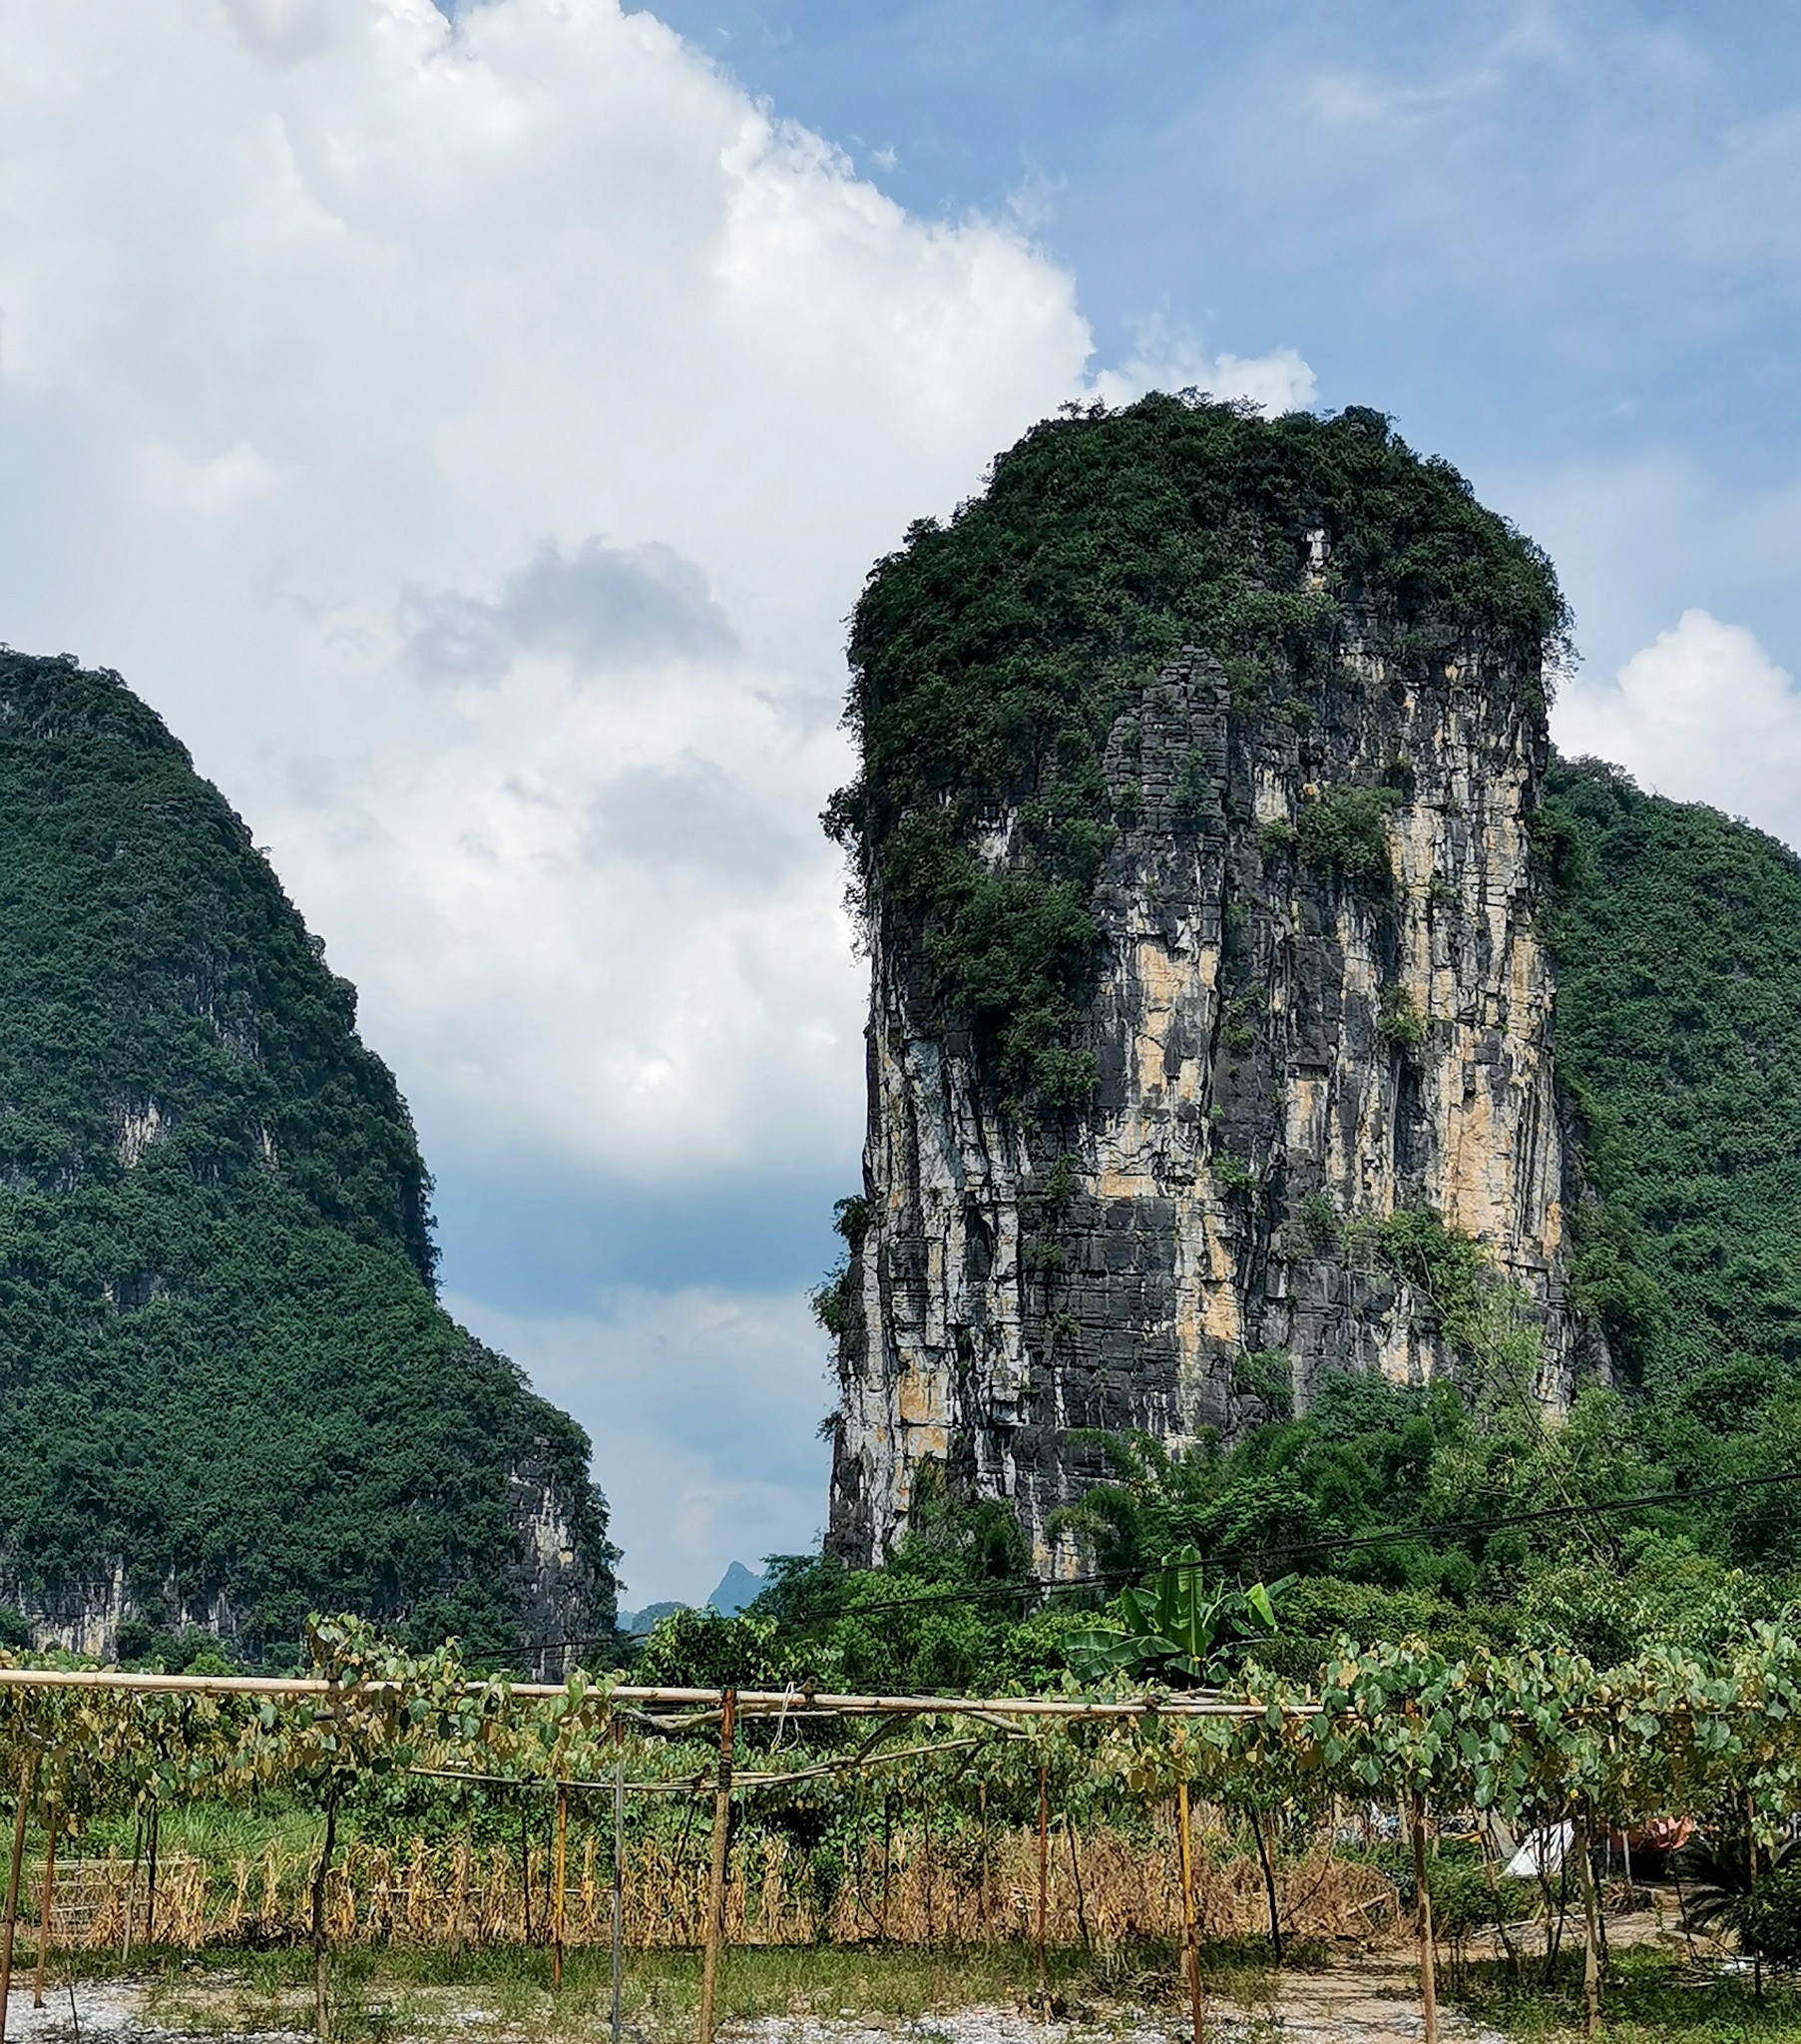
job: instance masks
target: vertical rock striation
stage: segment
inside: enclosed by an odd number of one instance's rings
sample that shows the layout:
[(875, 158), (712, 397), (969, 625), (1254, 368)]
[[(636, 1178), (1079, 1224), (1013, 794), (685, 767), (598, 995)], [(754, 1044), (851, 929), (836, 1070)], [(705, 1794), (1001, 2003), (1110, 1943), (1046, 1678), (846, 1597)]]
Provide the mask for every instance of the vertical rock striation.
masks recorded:
[[(1417, 1382), (1449, 1370), (1479, 1392), (1423, 1271), (1373, 1251), (1385, 1219), (1414, 1209), (1473, 1239), (1540, 1338), (1531, 1394), (1554, 1406), (1569, 1398), (1582, 1343), (1565, 1290), (1565, 1163), (1551, 1053), (1552, 984), (1528, 831), (1548, 754), (1540, 666), (1559, 608), (1547, 569), (1497, 520), (1473, 531), (1546, 577), (1548, 608), (1522, 633), (1469, 597), (1470, 580), (1402, 589), (1368, 564), (1396, 545), (1359, 530), (1361, 478), (1318, 480), (1317, 448), (1337, 434), (1421, 483), (1413, 527), (1437, 544), (1436, 519), (1486, 519), (1453, 477), (1419, 463), (1366, 414), (1268, 426), (1212, 406), (1186, 412), (1232, 454), (1273, 446), (1299, 479), (1279, 493), (1231, 477), (1227, 497), (1251, 495), (1259, 522), (1229, 535), (1244, 585), (1287, 606), (1234, 638), (1217, 604), (1184, 612), (1178, 573), (1163, 622), (1188, 640), (1152, 661), (1121, 659), (1117, 632), (1088, 654), (1087, 749), (1022, 728), (1020, 772), (927, 789), (963, 877), (922, 890), (884, 854), (928, 811), (915, 787), (883, 805), (880, 726), (907, 700), (882, 665), (882, 586), (920, 556), (941, 591), (953, 543), (967, 545), (994, 586), (996, 545), (960, 521), (877, 570), (854, 643), (866, 776), (841, 802), (837, 825), (861, 856), (872, 970), (865, 1197), (846, 1213), (852, 1254), (837, 1295), (841, 1386), (830, 1541), (848, 1559), (880, 1554), (902, 1525), (921, 1463), (940, 1462), (963, 1494), (1013, 1497), (1043, 1554), (1047, 1518), (1105, 1469), (1083, 1429), (1143, 1429), (1175, 1446), (1304, 1406), (1324, 1372), (1352, 1367)], [(1149, 414), (1163, 436), (1140, 461), (1161, 491), (1180, 427), (1153, 400), (1127, 413), (1047, 427), (999, 465), (987, 511), (1029, 526), (1017, 575), (1042, 577), (1073, 520), (1115, 545), (1105, 521), (1139, 481), (1115, 470), (1084, 508), (1070, 476)], [(971, 902), (1023, 918), (1079, 893), (1087, 940), (1055, 985), (1068, 991), (1060, 1066), (1039, 1055), (1034, 1081), (1006, 1051), (1016, 1011), (982, 994), (1000, 939), (972, 953)], [(1005, 700), (1014, 650), (953, 668), (950, 653), (983, 637), (942, 631), (909, 672)], [(1058, 522), (1029, 524), (1010, 500), (1008, 468), (1029, 456), (1051, 479), (1026, 477)], [(1087, 869), (1058, 861), (1076, 807), (1100, 828)]]

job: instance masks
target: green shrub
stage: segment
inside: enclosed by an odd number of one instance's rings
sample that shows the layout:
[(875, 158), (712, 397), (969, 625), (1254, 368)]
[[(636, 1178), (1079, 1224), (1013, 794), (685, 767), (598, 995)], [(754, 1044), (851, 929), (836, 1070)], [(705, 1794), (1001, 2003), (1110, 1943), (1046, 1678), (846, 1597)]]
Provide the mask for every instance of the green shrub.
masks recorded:
[(1259, 852), (1265, 864), (1276, 863), (1294, 850), (1297, 840), (1297, 832), (1291, 823), (1282, 818), (1271, 818), (1260, 825), (1257, 832), (1257, 841)]
[(835, 1342), (841, 1338), (850, 1322), (855, 1296), (848, 1261), (841, 1258), (807, 1294), (809, 1309), (816, 1323)]
[(1415, 1049), (1424, 1041), (1427, 1033), (1426, 1019), (1412, 993), (1404, 987), (1391, 985), (1382, 991), (1377, 1021), (1377, 1034), (1384, 1043), (1395, 1049)]
[(1223, 1038), (1228, 1051), (1237, 1056), (1246, 1055), (1257, 1046), (1257, 1019), (1263, 1007), (1263, 996), (1258, 989), (1248, 989), (1234, 998), (1227, 1008), (1224, 1017)]
[[(1497, 1876), (1493, 1884), (1479, 1852), (1441, 1851), (1427, 1863), (1427, 1886), (1432, 1902), (1434, 1927), (1441, 1938), (1455, 1945), (1496, 1923), (1496, 1900), (1499, 1893), (1504, 1922), (1534, 1909), (1538, 1901), (1537, 1885), (1532, 1880)], [(1411, 1901), (1412, 1878), (1408, 1878), (1406, 1899)]]
[(1307, 1195), (1301, 1206), (1301, 1223), (1308, 1242), (1317, 1250), (1327, 1249), (1337, 1242), (1339, 1232), (1339, 1221), (1331, 1197), (1322, 1190), (1316, 1190)]
[(1246, 1352), (1235, 1357), (1232, 1364), (1231, 1387), (1235, 1395), (1255, 1398), (1267, 1408), (1273, 1418), (1285, 1420), (1291, 1416), (1293, 1407), (1293, 1366), (1291, 1354), (1286, 1349), (1266, 1349)]
[(1192, 751), (1183, 758), (1171, 791), (1170, 814), (1178, 828), (1189, 830), (1197, 828), (1214, 806), (1215, 796), (1212, 779), (1204, 760)]
[(1297, 831), (1298, 853), (1304, 865), (1348, 883), (1369, 885), (1386, 883), (1390, 876), (1386, 817), (1401, 799), (1394, 788), (1348, 787), (1326, 788), (1303, 804)]
[(1763, 1873), (1749, 1894), (1740, 1898), (1728, 1911), (1728, 1919), (1737, 1932), (1741, 1951), (1779, 1967), (1801, 1966), (1801, 1864), (1792, 1859)]

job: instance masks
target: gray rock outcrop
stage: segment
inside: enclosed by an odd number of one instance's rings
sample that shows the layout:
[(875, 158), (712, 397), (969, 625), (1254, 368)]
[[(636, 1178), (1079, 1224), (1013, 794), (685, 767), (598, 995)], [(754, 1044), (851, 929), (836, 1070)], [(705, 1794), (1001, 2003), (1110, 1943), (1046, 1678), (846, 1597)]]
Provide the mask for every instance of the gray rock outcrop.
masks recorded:
[[(1325, 1371), (1369, 1368), (1410, 1383), (1469, 1366), (1448, 1341), (1441, 1301), (1367, 1247), (1371, 1230), (1402, 1209), (1431, 1209), (1476, 1241), (1540, 1339), (1532, 1394), (1553, 1407), (1569, 1399), (1583, 1339), (1566, 1294), (1566, 1163), (1551, 1056), (1552, 982), (1528, 832), (1548, 750), (1540, 674), (1467, 639), (1424, 657), (1368, 615), (1348, 622), (1335, 676), (1323, 691), (1276, 681), (1239, 705), (1220, 666), (1194, 654), (1169, 665), (1114, 723), (1104, 762), (1117, 827), (1094, 905), (1102, 940), (1082, 1030), (1100, 1077), (1087, 1110), (1052, 1124), (1013, 1112), (976, 1050), (929, 996), (920, 933), (872, 902), (866, 1196), (845, 1283), (830, 1547), (855, 1562), (881, 1555), (903, 1525), (921, 1465), (937, 1461), (965, 1495), (1012, 1497), (1046, 1562), (1045, 1521), (1106, 1468), (1080, 1429), (1143, 1429), (1174, 1446), (1306, 1405)], [(995, 815), (983, 843), (992, 868), (1017, 857), (1017, 816)]]

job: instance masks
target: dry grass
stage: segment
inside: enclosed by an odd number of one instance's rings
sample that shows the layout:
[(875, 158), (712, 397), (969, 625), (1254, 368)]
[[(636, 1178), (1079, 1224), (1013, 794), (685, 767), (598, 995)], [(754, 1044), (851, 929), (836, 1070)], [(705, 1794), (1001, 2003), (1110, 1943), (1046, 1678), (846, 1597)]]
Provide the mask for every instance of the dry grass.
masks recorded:
[[(828, 1862), (826, 1885), (811, 1857), (779, 1834), (755, 1833), (734, 1846), (726, 1903), (727, 1941), (735, 1947), (855, 1944), (998, 1946), (1033, 1940), (1038, 1910), (1038, 1849), (1032, 1830), (998, 1830), (947, 1837), (909, 1828), (870, 1842), (847, 1864)], [(353, 1843), (334, 1868), (327, 1887), (330, 1934), (340, 1947), (371, 1943), (453, 1948), (547, 1941), (555, 1874), (547, 1848), (533, 1848), (527, 1871), (515, 1850), (459, 1842), (433, 1848), (421, 1838), (402, 1848)], [(1181, 1903), (1176, 1843), (1101, 1828), (1084, 1835), (1052, 1833), (1044, 1903), (1048, 1944), (1107, 1952), (1180, 1937)], [(153, 1940), (174, 1946), (282, 1944), (305, 1936), (313, 1855), (273, 1835), (258, 1853), (216, 1861), (170, 1853), (159, 1866)], [(1297, 1943), (1368, 1939), (1394, 1923), (1395, 1891), (1374, 1866), (1336, 1856), (1319, 1837), (1277, 1860), (1274, 1879), (1284, 1934)], [(629, 1843), (624, 1884), (625, 1942), (635, 1951), (691, 1947), (701, 1939), (706, 1839), (679, 1850), (656, 1838)], [(153, 1937), (146, 1874), (117, 1852), (60, 1864), (52, 1913), (52, 1945), (100, 1950), (121, 1945), (130, 1906), (135, 1944)], [(1260, 1862), (1221, 1829), (1199, 1839), (1198, 1912), (1201, 1937), (1222, 1945), (1261, 1934), (1269, 1920)], [(572, 1837), (565, 1867), (564, 1942), (574, 1949), (611, 1940), (611, 1869), (602, 1837), (586, 1830)]]

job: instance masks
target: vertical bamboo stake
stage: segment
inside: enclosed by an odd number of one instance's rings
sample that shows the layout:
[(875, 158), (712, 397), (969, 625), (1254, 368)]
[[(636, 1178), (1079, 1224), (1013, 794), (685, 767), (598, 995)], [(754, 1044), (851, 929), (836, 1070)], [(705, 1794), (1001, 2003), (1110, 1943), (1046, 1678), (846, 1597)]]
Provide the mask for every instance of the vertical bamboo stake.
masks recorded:
[(147, 1945), (154, 1945), (159, 1859), (160, 1827), (160, 1803), (153, 1803), (150, 1816), (148, 1843), (148, 1890), (145, 1941)]
[(1426, 1866), (1426, 1847), (1423, 1798), (1416, 1791), (1411, 1800), (1410, 1819), (1416, 1887), (1416, 1916), (1425, 2044), (1437, 2044), (1438, 2028), (1437, 2021), (1434, 1936)]
[(1511, 1939), (1505, 1919), (1505, 1912), (1496, 1873), (1490, 1837), (1485, 1833), (1481, 1840), (1483, 1862), (1497, 1934), (1505, 1956), (1510, 1979), (1517, 1984), (1521, 1976), (1519, 1958)]
[(30, 1797), (35, 1775), (35, 1756), (28, 1752), (22, 1763), (18, 1786), (14, 1832), (5, 1900), (4, 1923), (0, 1933), (0, 2044), (4, 2044), (14, 1948), (18, 1899)]
[(522, 1799), (519, 1812), (520, 1854), (524, 1942), (529, 1946), (532, 1940), (530, 1866), (526, 1803)]
[[(1284, 1960), (1284, 1949), (1271, 1853), (1268, 1847), (1259, 1813), (1253, 1805), (1248, 1812), (1265, 1888), (1272, 1952), (1275, 1964), (1280, 1967)], [(1273, 1817), (1270, 1830), (1273, 1837)]]
[(616, 1753), (614, 1796), (612, 1915), (611, 2044), (621, 2044), (621, 2012), (623, 1969), (624, 1837), (624, 1774), (623, 1725), (615, 1719), (614, 1730)]
[(40, 1900), (37, 1959), (34, 1980), (33, 2009), (44, 2008), (44, 1984), (50, 1933), (57, 1835), (56, 1827), (53, 1821), (48, 1827), (45, 1864)]
[(1075, 1894), (1079, 1928), (1085, 1952), (1092, 1953), (1093, 1945), (1086, 1914), (1086, 1905), (1075, 1831), (1070, 1813), (1067, 1807), (1063, 1815)]
[(554, 1991), (561, 1988), (564, 1937), (566, 1852), (568, 1809), (568, 1786), (559, 1783), (557, 1803), (553, 1911), (553, 1955), (552, 1982)]
[(1177, 1784), (1177, 1805), (1183, 1912), (1183, 1958), (1189, 1993), (1193, 2044), (1203, 2044), (1204, 2008), (1197, 1949), (1197, 1920), (1192, 1866), (1189, 1803), (1187, 1783), (1182, 1781)]
[(935, 1941), (933, 1909), (933, 1869), (931, 1845), (931, 1807), (928, 1799), (922, 1806), (922, 1849), (925, 1932), (926, 1943), (929, 1948)]
[(702, 1975), (696, 2031), (697, 2044), (712, 2044), (715, 1989), (723, 1927), (735, 1734), (736, 1689), (726, 1689), (723, 1694), (718, 1769), (715, 1790), (712, 1848), (708, 1886)]
[(136, 1906), (136, 1887), (143, 1842), (143, 1818), (141, 1807), (137, 1814), (134, 1833), (134, 1848), (125, 1906), (122, 1945), (122, 1963), (130, 1962)]
[(1039, 1786), (1036, 1934), (1037, 1991), (1041, 2007), (1048, 2006), (1046, 1945), (1048, 1890), (1048, 1764), (1041, 1764)]
[[(1758, 1881), (1758, 1863), (1755, 1830), (1755, 1806), (1750, 1790), (1746, 1790), (1742, 1798), (1747, 1831), (1747, 1895), (1754, 1895)], [(1763, 1997), (1762, 1957), (1760, 1952), (1754, 1955), (1753, 1967), (1755, 1996), (1760, 2003)]]
[(990, 1855), (990, 1837), (986, 1782), (979, 1784), (979, 1802), (981, 1833), (981, 1916), (984, 1944), (992, 1943), (992, 1873)]
[(1599, 2023), (1599, 1989), (1597, 1947), (1597, 1908), (1590, 1854), (1590, 1824), (1585, 1810), (1576, 1822), (1575, 1839), (1578, 1881), (1582, 1895), (1584, 1918), (1583, 1990), (1584, 1996), (1584, 2036), (1591, 2040), (1597, 2035)]

